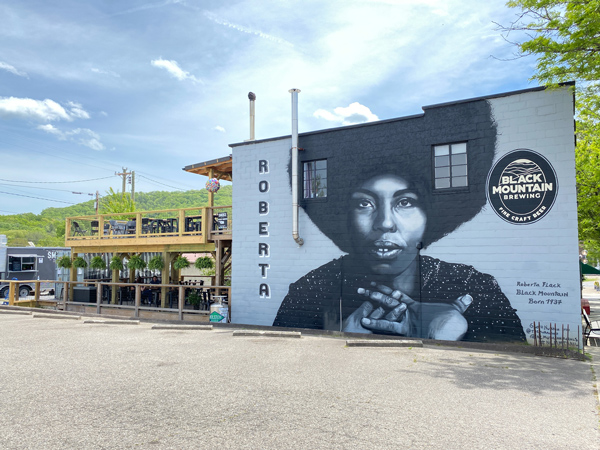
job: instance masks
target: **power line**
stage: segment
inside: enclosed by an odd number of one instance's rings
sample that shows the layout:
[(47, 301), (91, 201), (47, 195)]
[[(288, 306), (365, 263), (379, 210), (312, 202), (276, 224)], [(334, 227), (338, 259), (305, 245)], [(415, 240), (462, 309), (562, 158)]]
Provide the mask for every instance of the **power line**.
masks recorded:
[[(148, 176), (152, 176), (153, 178), (158, 179), (165, 181), (171, 182), (172, 181), (158, 176), (141, 171), (137, 171), (138, 174), (144, 174)], [(193, 187), (186, 185), (181, 184), (180, 186), (184, 186), (185, 189), (178, 188), (178, 189), (185, 190), (198, 190), (197, 187)], [(155, 181), (158, 183), (161, 183), (157, 181)]]
[(50, 201), (61, 203), (69, 204), (72, 205), (76, 205), (76, 203), (62, 201), (44, 198), (25, 195), (12, 193), (0, 191), (0, 193), (11, 195), (36, 199)]
[(186, 189), (183, 189), (162, 183), (151, 179), (142, 175), (141, 174), (140, 176), (138, 171), (138, 176), (154, 183), (182, 191), (186, 191)]
[(10, 184), (0, 183), (0, 186), (7, 186), (24, 188), (29, 189), (38, 189), (57, 191), (66, 192), (70, 192), (74, 194), (88, 195), (92, 196), (96, 194), (89, 193), (75, 192), (71, 190), (70, 190), (51, 188), (43, 187), (45, 188), (30, 186), (26, 186), (16, 185)]
[(59, 184), (74, 183), (94, 181), (112, 178), (114, 177), (114, 175), (112, 176), (85, 180), (67, 181), (22, 181), (16, 180), (0, 179), (0, 181), (14, 182), (18, 183), (41, 184)]

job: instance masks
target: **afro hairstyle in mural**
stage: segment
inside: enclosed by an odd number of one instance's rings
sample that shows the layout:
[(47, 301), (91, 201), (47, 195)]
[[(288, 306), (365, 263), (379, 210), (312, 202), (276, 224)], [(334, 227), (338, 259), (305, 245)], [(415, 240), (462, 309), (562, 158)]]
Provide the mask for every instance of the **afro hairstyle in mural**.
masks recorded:
[[(364, 182), (377, 175), (392, 174), (404, 178), (418, 194), (427, 217), (427, 224), (422, 243), (424, 248), (447, 235), (478, 214), (486, 203), (486, 179), (494, 158), (497, 132), (489, 103), (484, 100), (472, 100), (423, 108), (424, 114), (403, 118), (301, 134), (299, 138), (299, 194), (300, 204), (315, 225), (341, 249), (347, 253), (352, 250), (347, 222), (350, 194)], [(467, 142), (467, 164), (468, 186), (463, 188), (434, 189), (434, 145)], [(303, 199), (302, 180), (303, 162), (327, 160), (326, 198)]]

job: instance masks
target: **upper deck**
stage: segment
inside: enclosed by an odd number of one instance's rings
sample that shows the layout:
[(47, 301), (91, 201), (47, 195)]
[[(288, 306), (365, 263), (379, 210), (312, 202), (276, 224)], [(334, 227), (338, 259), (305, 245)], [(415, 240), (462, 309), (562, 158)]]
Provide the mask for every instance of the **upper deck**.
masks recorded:
[(220, 240), (231, 240), (232, 230), (232, 206), (221, 206), (219, 207), (204, 207), (123, 213), (73, 217), (66, 218), (65, 245), (72, 248), (74, 252), (92, 253), (115, 252), (198, 251), (208, 251), (214, 249), (214, 242)]

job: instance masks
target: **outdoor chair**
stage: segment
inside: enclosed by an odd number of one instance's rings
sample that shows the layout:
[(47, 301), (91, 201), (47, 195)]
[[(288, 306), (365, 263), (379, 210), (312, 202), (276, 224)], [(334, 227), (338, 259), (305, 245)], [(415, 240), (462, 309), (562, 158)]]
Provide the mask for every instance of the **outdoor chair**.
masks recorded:
[(97, 235), (99, 231), (99, 221), (91, 221), (90, 224), (91, 230), (91, 234), (93, 235)]
[(589, 317), (586, 311), (582, 308), (582, 314), (584, 318), (585, 325), (584, 326), (583, 332), (582, 332), (585, 344), (587, 345), (589, 341), (589, 338), (595, 338), (600, 339), (600, 325), (596, 322), (592, 322)]
[(142, 218), (141, 227), (142, 225), (142, 230), (141, 230), (143, 234), (147, 234), (151, 232), (151, 228), (150, 219), (148, 218)]
[(76, 235), (82, 236), (86, 234), (88, 232), (82, 228), (81, 228), (77, 221), (73, 221), (72, 223), (73, 227), (73, 236), (78, 236)]
[(135, 234), (136, 232), (136, 221), (128, 221), (126, 225), (126, 233), (129, 234)]

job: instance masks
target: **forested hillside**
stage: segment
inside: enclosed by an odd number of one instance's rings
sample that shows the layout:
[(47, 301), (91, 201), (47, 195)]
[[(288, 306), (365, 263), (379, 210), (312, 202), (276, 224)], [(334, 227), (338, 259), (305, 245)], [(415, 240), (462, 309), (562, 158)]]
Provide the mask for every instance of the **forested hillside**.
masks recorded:
[[(7, 236), (9, 246), (27, 246), (28, 242), (32, 242), (37, 246), (64, 246), (65, 218), (76, 216), (91, 215), (95, 214), (94, 201), (90, 200), (76, 205), (62, 208), (47, 208), (38, 215), (30, 213), (15, 215), (0, 215), (0, 233)], [(159, 191), (144, 193), (136, 193), (135, 202), (136, 210), (142, 211), (196, 207), (206, 206), (208, 202), (208, 192), (204, 189), (181, 192), (171, 192)], [(215, 206), (231, 205), (232, 197), (232, 186), (228, 185), (223, 187), (214, 195), (214, 202)]]

